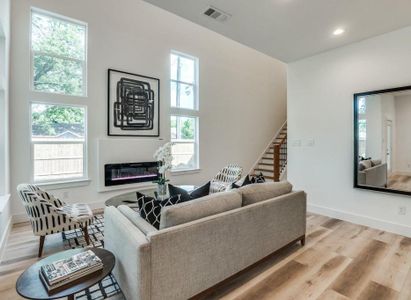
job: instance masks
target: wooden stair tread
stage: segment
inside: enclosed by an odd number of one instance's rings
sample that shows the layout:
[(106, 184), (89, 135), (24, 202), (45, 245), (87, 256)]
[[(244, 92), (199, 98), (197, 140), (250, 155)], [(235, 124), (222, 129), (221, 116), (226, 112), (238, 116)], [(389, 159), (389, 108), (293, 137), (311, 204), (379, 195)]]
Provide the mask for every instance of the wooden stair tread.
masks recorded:
[(255, 171), (259, 171), (262, 172), (260, 171), (264, 172), (268, 172), (272, 173), (274, 171), (269, 169), (256, 168), (256, 169), (253, 170)]

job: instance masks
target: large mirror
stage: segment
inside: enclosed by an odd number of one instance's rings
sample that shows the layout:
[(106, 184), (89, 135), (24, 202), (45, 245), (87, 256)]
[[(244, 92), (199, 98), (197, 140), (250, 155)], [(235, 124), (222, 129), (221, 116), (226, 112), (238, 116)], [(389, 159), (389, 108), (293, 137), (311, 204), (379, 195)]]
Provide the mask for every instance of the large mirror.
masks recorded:
[(354, 96), (354, 132), (355, 141), (354, 150), (354, 187), (396, 193), (411, 195), (411, 86), (404, 87), (356, 94)]

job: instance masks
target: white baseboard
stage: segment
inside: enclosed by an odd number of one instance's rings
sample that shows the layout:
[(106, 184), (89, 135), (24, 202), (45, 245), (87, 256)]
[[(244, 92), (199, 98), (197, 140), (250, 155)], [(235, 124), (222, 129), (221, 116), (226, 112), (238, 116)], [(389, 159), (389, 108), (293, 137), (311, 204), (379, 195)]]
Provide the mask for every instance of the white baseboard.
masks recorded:
[[(12, 217), (12, 224), (27, 222), (29, 221), (28, 217), (26, 213), (22, 213), (18, 214), (14, 214)], [(97, 201), (95, 202), (91, 202), (86, 204), (89, 205), (92, 210), (100, 209), (104, 209), (105, 207), (105, 201)]]
[(338, 210), (322, 206), (312, 204), (308, 204), (306, 209), (310, 212), (319, 214), (339, 219), (353, 223), (362, 225), (385, 231), (409, 237), (411, 237), (411, 226), (408, 226), (396, 223), (378, 219), (366, 216)]
[(7, 240), (10, 234), (12, 226), (12, 217), (10, 217), (8, 221), (2, 236), (1, 235), (0, 244), (0, 261), (2, 261), (3, 257), (4, 251), (6, 247)]

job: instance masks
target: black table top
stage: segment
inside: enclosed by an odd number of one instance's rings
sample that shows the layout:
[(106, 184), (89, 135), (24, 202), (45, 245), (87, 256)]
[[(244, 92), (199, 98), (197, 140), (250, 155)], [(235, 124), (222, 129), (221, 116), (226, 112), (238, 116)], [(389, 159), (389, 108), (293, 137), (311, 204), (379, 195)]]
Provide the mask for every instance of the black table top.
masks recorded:
[[(42, 300), (43, 299), (56, 299), (71, 296), (88, 288), (96, 284), (108, 275), (110, 274), (115, 264), (115, 257), (110, 251), (100, 248), (80, 248), (60, 252), (38, 261), (23, 272), (18, 279), (16, 285), (16, 289), (19, 295), (25, 298), (30, 299)], [(39, 276), (39, 271), (42, 265), (49, 264), (57, 260), (68, 258), (76, 254), (89, 249), (93, 251), (102, 261), (104, 266), (102, 270), (79, 279), (67, 285), (67, 287), (54, 293), (49, 294), (47, 290), (44, 286)]]
[[(112, 206), (117, 207), (121, 205), (125, 205), (134, 208), (138, 209), (137, 198), (136, 193), (137, 191), (148, 196), (155, 197), (155, 193), (156, 189), (152, 188), (153, 189), (136, 190), (131, 192), (129, 191), (125, 193), (115, 196), (105, 201), (105, 206)], [(196, 188), (194, 185), (179, 185), (177, 186), (184, 189), (188, 192), (190, 192)]]

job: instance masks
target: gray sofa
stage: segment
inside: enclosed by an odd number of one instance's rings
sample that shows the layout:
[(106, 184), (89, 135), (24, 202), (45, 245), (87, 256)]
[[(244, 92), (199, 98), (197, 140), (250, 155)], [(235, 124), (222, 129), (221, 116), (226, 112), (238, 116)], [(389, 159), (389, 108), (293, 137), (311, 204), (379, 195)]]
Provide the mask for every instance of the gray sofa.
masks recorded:
[(113, 252), (116, 258), (116, 265), (113, 272), (126, 298), (130, 300), (160, 300), (187, 299), (211, 287), (255, 263), (289, 243), (299, 240), (304, 244), (306, 225), (306, 194), (301, 191), (292, 191), (292, 186), (287, 182), (249, 185), (236, 190), (215, 194), (162, 209), (160, 230), (156, 229), (140, 217), (137, 212), (126, 206), (105, 208), (105, 248)]
[(358, 185), (365, 185), (384, 188), (387, 187), (387, 164), (382, 162), (381, 160), (363, 160), (365, 161), (360, 161), (359, 165), (358, 178)]

